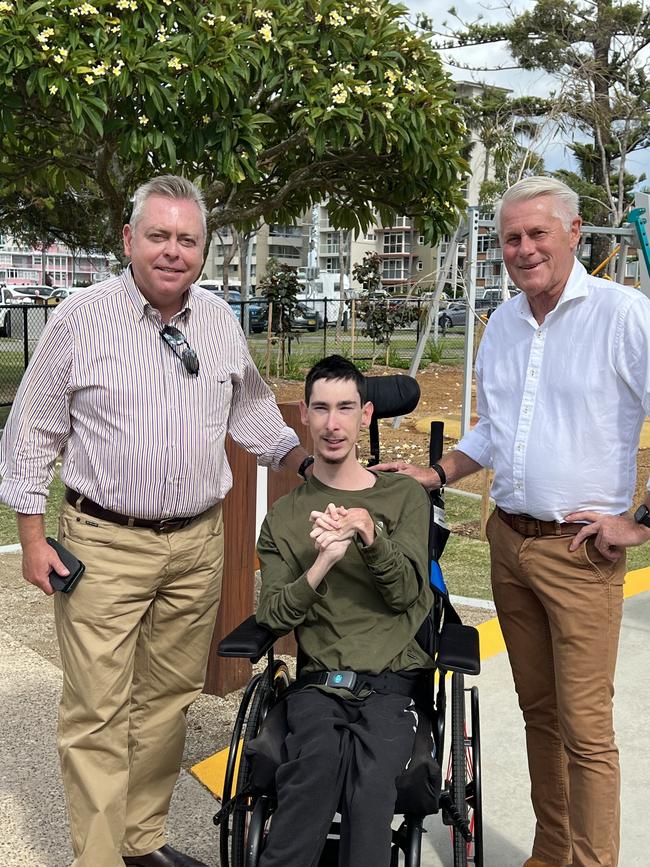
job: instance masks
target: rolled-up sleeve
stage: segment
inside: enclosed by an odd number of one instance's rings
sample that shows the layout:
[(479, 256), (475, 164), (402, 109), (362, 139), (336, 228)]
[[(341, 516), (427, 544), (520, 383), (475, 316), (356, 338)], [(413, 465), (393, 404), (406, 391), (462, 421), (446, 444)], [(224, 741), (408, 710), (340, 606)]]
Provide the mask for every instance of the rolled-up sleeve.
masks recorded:
[(479, 419), (476, 425), (468, 431), (464, 435), (457, 445), (456, 450), (460, 451), (484, 467), (492, 468), (493, 455), (491, 426), (487, 414), (487, 405), (483, 388), (482, 375), (482, 362), (480, 349), (476, 365), (477, 410)]
[(240, 381), (234, 383), (228, 426), (228, 432), (237, 443), (248, 452), (256, 456), (259, 464), (277, 470), (286, 454), (301, 443), (293, 429), (285, 424), (273, 394), (260, 375), (244, 342), (243, 348), (244, 370)]

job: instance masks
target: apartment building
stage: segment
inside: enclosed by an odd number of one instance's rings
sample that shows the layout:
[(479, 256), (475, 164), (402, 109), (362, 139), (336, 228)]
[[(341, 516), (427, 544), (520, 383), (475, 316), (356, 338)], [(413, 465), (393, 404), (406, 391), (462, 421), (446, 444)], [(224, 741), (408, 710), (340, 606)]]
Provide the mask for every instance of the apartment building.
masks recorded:
[(110, 258), (103, 254), (85, 253), (75, 254), (63, 245), (53, 244), (45, 251), (32, 249), (7, 234), (1, 234), (0, 239), (0, 282), (10, 286), (50, 283), (55, 287), (64, 288), (74, 285), (87, 285), (107, 278), (110, 274)]

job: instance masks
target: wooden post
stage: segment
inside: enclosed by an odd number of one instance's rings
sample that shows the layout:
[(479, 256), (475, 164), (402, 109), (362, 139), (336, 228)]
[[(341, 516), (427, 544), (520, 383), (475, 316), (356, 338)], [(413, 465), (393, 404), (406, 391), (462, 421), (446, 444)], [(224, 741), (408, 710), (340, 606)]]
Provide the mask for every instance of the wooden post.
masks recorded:
[(480, 537), (481, 541), (486, 541), (486, 525), (489, 517), (490, 501), (490, 491), (493, 474), (489, 468), (482, 469), (482, 492), (481, 507), (480, 530)]
[(217, 643), (241, 622), (253, 613), (255, 564), (255, 524), (257, 469), (255, 458), (238, 447), (227, 436), (226, 453), (233, 475), (233, 487), (224, 500), (224, 567), (221, 600), (209, 656), (204, 692), (211, 694), (223, 695), (244, 685), (251, 677), (251, 663), (244, 659), (228, 659), (217, 656)]
[(270, 363), (271, 349), (272, 327), (273, 307), (273, 303), (269, 301), (267, 313), (267, 335), (266, 352), (265, 369), (267, 382), (270, 377)]
[(356, 299), (352, 297), (351, 304), (351, 335), (350, 352), (350, 356), (354, 361), (355, 355), (355, 342), (356, 320)]
[[(278, 472), (268, 472), (267, 504), (268, 508), (281, 496), (286, 494), (303, 482), (295, 473), (286, 469), (282, 469)], [(301, 422), (298, 402), (279, 403), (280, 410), (287, 425), (294, 429), (306, 451), (311, 454), (313, 450), (313, 441), (308, 428)], [(296, 655), (296, 645), (293, 635), (287, 635), (276, 644), (276, 652), (281, 654)]]

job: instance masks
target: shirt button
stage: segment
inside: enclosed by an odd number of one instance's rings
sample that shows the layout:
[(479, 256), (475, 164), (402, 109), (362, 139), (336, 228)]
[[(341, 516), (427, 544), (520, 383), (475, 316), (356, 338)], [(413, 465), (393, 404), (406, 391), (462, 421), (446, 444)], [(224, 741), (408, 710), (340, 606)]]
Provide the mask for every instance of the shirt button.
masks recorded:
[(536, 333), (536, 334), (538, 338), (542, 338), (543, 337), (543, 333), (542, 330), (538, 330)]

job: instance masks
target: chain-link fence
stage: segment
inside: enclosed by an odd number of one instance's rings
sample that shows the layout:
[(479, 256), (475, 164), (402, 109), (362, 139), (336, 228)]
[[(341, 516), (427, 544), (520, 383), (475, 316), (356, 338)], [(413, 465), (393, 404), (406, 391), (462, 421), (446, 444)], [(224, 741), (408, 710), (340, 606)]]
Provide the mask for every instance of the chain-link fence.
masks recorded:
[[(280, 336), (268, 328), (268, 305), (262, 299), (252, 299), (246, 302), (230, 301), (231, 308), (247, 334), (250, 350), (262, 374), (277, 375), (279, 369), (289, 376), (299, 375), (300, 370), (326, 355), (337, 352), (351, 358), (364, 370), (373, 363), (408, 369), (427, 316), (427, 304), (420, 299), (409, 301), (408, 315), (397, 318), (398, 323), (386, 341), (371, 337), (363, 310), (357, 310), (357, 302), (346, 302), (341, 310), (339, 300), (317, 299), (300, 300), (291, 319), (291, 331), (286, 336), (284, 346), (284, 365), (278, 366), (282, 348)], [(48, 319), (57, 310), (53, 305), (0, 305), (0, 425), (14, 399), (21, 378)], [(462, 364), (465, 324), (441, 311), (438, 319), (439, 327), (438, 342), (429, 335), (421, 364), (432, 362)], [(380, 307), (402, 303), (389, 298), (376, 301)], [(278, 324), (273, 313), (273, 325)]]
[[(369, 315), (368, 306), (356, 301), (346, 301), (342, 308), (338, 299), (301, 299), (290, 321), (291, 329), (285, 336), (286, 369), (290, 372), (313, 362), (325, 355), (337, 352), (351, 358), (363, 368), (375, 363), (408, 369), (427, 318), (429, 304), (421, 299), (397, 300), (389, 297), (373, 301)], [(276, 313), (272, 314), (272, 327), (269, 332), (268, 305), (259, 298), (247, 302), (231, 301), (229, 305), (247, 333), (251, 352), (261, 370), (274, 375), (278, 370), (277, 360), (281, 350)], [(426, 344), (422, 363), (434, 362), (460, 364), (463, 358), (465, 324), (440, 312), (438, 318), (438, 340), (431, 332)], [(395, 324), (378, 334), (377, 320), (382, 324), (386, 321)]]
[(0, 305), (0, 408), (6, 408), (12, 404), (21, 378), (48, 319), (57, 308), (47, 305), (25, 304), (27, 305)]

